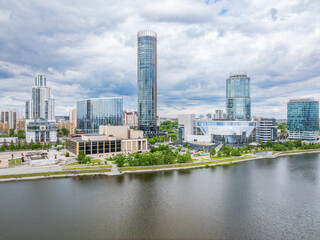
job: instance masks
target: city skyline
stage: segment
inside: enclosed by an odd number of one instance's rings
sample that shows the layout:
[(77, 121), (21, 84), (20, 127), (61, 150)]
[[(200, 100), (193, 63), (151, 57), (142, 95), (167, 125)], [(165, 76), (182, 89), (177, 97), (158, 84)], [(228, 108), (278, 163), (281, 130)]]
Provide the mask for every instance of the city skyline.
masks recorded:
[[(4, 90), (0, 93), (1, 111), (10, 108), (23, 109), (35, 72), (41, 72), (48, 77), (56, 102), (56, 115), (67, 115), (69, 108), (74, 107), (77, 100), (88, 98), (119, 96), (124, 96), (124, 109), (137, 110), (136, 32), (143, 28), (151, 29), (158, 33), (158, 115), (172, 117), (180, 113), (192, 112), (202, 114), (218, 109), (225, 109), (225, 80), (232, 71), (245, 70), (251, 79), (252, 101), (251, 114), (266, 117), (286, 118), (286, 102), (292, 98), (313, 97), (319, 101), (318, 93), (320, 66), (320, 51), (316, 44), (319, 37), (320, 20), (317, 14), (320, 9), (320, 3), (300, 3), (268, 1), (256, 3), (216, 1), (166, 1), (160, 5), (142, 1), (117, 3), (81, 3), (81, 6), (61, 2), (42, 4), (36, 0), (32, 2), (8, 3), (1, 3), (1, 22), (3, 27), (0, 31), (3, 50), (0, 54), (0, 80)], [(93, 10), (89, 13), (85, 10), (89, 7)]]

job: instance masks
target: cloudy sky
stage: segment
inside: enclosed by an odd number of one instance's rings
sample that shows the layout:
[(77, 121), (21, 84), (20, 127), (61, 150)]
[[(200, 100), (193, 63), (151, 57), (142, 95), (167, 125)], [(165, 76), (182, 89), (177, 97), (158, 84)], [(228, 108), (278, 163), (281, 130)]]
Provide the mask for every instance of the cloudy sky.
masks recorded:
[(9, 108), (17, 108), (23, 110), (25, 100), (30, 98), (34, 74), (40, 72), (47, 75), (52, 94), (56, 101), (56, 115), (67, 115), (68, 109), (74, 106), (76, 101), (83, 98), (94, 97), (123, 96), (125, 109), (135, 111), (137, 99), (137, 42), (136, 35), (139, 30), (152, 29), (158, 33), (158, 111), (160, 116), (174, 117), (179, 113), (194, 113), (199, 114), (225, 108), (225, 80), (231, 72), (245, 71), (251, 79), (252, 115), (281, 118), (286, 118), (286, 101), (293, 97), (313, 97), (320, 101), (320, 2), (316, 0), (175, 0), (156, 1), (146, 0), (124, 1), (117, 0), (64, 1), (16, 0), (18, 1), (0, 1), (0, 111)]

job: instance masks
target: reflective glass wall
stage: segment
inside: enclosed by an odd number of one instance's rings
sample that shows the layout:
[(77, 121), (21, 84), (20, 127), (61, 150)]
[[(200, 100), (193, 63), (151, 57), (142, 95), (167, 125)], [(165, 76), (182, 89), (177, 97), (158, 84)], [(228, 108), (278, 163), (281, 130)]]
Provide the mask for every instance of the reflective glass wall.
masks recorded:
[(319, 128), (319, 102), (311, 99), (296, 99), (290, 100), (287, 104), (287, 128), (289, 131), (289, 139), (315, 140), (318, 136)]
[(155, 32), (148, 30), (144, 30), (137, 33), (138, 40), (138, 123), (139, 129), (145, 131), (145, 135), (153, 135), (156, 130), (157, 106), (157, 35)]
[(113, 97), (111, 98), (104, 98), (90, 99), (82, 100), (77, 102), (77, 132), (83, 132), (93, 134), (99, 133), (99, 125), (122, 125), (123, 97)]
[(237, 75), (231, 75), (226, 81), (226, 103), (227, 119), (237, 121), (251, 121), (251, 109), (250, 86), (250, 79), (247, 75), (243, 74), (239, 74)]

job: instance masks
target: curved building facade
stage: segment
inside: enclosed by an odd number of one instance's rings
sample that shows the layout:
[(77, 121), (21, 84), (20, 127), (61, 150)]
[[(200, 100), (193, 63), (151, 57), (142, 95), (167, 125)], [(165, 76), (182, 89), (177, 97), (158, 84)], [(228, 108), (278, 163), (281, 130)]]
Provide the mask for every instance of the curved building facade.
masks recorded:
[(157, 117), (157, 35), (155, 32), (148, 30), (138, 31), (137, 37), (138, 43), (138, 65), (137, 63), (138, 79), (138, 124), (139, 130), (143, 130), (145, 134), (150, 136), (154, 135), (157, 131), (157, 127), (156, 123)]
[(91, 134), (95, 134), (99, 133), (99, 125), (122, 125), (123, 97), (111, 97), (109, 98), (99, 98), (89, 99), (77, 101), (77, 128), (78, 132), (82, 132)]
[(235, 121), (251, 121), (251, 109), (250, 86), (250, 78), (245, 74), (232, 74), (226, 81), (226, 103), (227, 119)]

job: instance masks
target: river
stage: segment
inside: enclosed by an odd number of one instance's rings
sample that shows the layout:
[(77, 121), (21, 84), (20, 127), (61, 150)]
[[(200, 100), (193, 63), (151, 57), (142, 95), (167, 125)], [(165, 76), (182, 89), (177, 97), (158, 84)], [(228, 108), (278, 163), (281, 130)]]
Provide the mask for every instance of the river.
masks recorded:
[(225, 166), (186, 170), (126, 174), (119, 176), (98, 176), (35, 180), (0, 183), (0, 239), (45, 239), (49, 240), (54, 239), (158, 239), (320, 239), (320, 154), (306, 154), (300, 155), (252, 161)]

